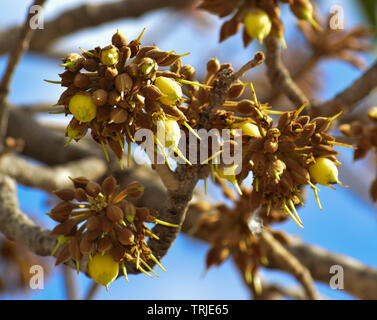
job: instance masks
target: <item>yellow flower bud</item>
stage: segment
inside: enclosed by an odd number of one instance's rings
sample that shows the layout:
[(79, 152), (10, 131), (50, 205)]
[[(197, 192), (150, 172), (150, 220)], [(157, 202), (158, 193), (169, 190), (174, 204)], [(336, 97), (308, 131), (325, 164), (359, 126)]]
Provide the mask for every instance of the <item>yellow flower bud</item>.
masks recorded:
[(264, 10), (258, 9), (250, 9), (245, 16), (244, 21), (245, 27), (248, 34), (251, 38), (255, 38), (261, 41), (268, 36), (272, 28), (272, 24), (268, 14)]
[(119, 52), (117, 48), (116, 47), (112, 47), (101, 51), (101, 61), (104, 65), (109, 66), (111, 66), (119, 62)]
[(77, 140), (81, 139), (82, 135), (81, 136), (81, 132), (80, 130), (74, 129), (70, 126), (68, 126), (67, 129), (67, 137), (69, 137), (71, 139)]
[(97, 108), (93, 101), (91, 96), (86, 94), (81, 93), (77, 93), (70, 99), (69, 106), (69, 110), (79, 122), (89, 122), (95, 118), (96, 116)]
[(119, 264), (113, 259), (112, 255), (108, 254), (103, 255), (98, 253), (92, 257), (89, 261), (88, 266), (89, 273), (92, 279), (96, 282), (103, 285), (107, 288), (110, 283), (114, 281), (117, 277), (119, 272)]
[(261, 137), (261, 135), (258, 126), (247, 121), (245, 122), (238, 123), (232, 126), (233, 129), (241, 129), (243, 135), (253, 137)]
[(177, 103), (182, 97), (182, 90), (179, 84), (171, 78), (165, 77), (159, 76), (161, 77), (157, 77), (155, 81), (155, 85), (159, 88), (163, 95), (159, 98), (160, 102), (166, 105), (173, 105)]
[(158, 123), (157, 137), (158, 139), (165, 147), (174, 149), (178, 146), (181, 135), (180, 128), (176, 120), (167, 119), (169, 120), (160, 120)]
[(323, 158), (317, 158), (315, 163), (310, 166), (309, 168), (309, 172), (311, 177), (314, 181), (315, 182), (320, 184), (326, 186), (339, 183), (338, 176), (338, 170), (333, 161), (332, 161), (327, 158), (321, 157)]

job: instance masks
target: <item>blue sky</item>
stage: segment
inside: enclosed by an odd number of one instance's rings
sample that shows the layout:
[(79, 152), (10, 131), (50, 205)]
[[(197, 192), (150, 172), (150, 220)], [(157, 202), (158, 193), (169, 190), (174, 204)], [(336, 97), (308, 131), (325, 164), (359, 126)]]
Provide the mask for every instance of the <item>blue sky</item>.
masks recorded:
[[(109, 293), (102, 288), (97, 297), (101, 299), (247, 299), (249, 295), (240, 277), (230, 261), (217, 268), (212, 268), (203, 277), (207, 245), (184, 235), (180, 235), (163, 261), (168, 273), (157, 270), (159, 278), (150, 279), (142, 275), (130, 276), (130, 282), (120, 279), (111, 285)], [(86, 48), (107, 44), (114, 30), (118, 28), (130, 38), (136, 36), (143, 27), (148, 27), (143, 44), (151, 44), (157, 36), (156, 44), (163, 49), (184, 53), (190, 51), (191, 55), (184, 58), (184, 62), (200, 68), (205, 59), (216, 56), (222, 61), (229, 61), (236, 67), (247, 61), (250, 53), (260, 49), (257, 44), (244, 50), (239, 35), (231, 38), (222, 44), (218, 44), (219, 19), (209, 16), (210, 28), (205, 29), (175, 14), (175, 29), (171, 30), (170, 25), (157, 29), (165, 19), (171, 15), (166, 9), (140, 18), (108, 24), (91, 30), (77, 33), (57, 43), (57, 51), (77, 51), (79, 46)], [(311, 192), (305, 209), (300, 212), (305, 227), (303, 231), (292, 221), (276, 226), (292, 234), (300, 236), (304, 241), (322, 246), (331, 250), (351, 256), (377, 268), (377, 225), (375, 207), (361, 200), (353, 194), (351, 189), (345, 189), (339, 186), (336, 191), (323, 187), (320, 194), (324, 210), (320, 211)], [(18, 68), (13, 81), (10, 101), (17, 104), (54, 103), (62, 91), (60, 87), (45, 83), (42, 79), (57, 79), (59, 61), (29, 54), (25, 56)], [(321, 98), (326, 99), (349, 84), (360, 75), (359, 71), (343, 63), (326, 61), (321, 64), (326, 80), (326, 87)], [(26, 212), (36, 217), (47, 227), (53, 227), (54, 223), (43, 214), (48, 210), (45, 205), (48, 196), (41, 192), (20, 186), (18, 190), (21, 207)], [(53, 276), (46, 280), (45, 289), (22, 294), (0, 296), (0, 299), (61, 299), (65, 297), (61, 272), (58, 267)], [(0, 2), (0, 28), (22, 22), (25, 15), (25, 9), (31, 1), (20, 0), (12, 3)], [(332, 4), (339, 3), (344, 4), (347, 26), (351, 26), (362, 20), (349, 0), (343, 1), (323, 1), (322, 12), (327, 12)], [(64, 1), (50, 0), (45, 11), (45, 21), (54, 16), (64, 9), (85, 2), (76, 0)], [(264, 273), (266, 278), (287, 283), (295, 283), (292, 277), (269, 271)], [(323, 285), (319, 285), (320, 292), (331, 298), (351, 298), (342, 292), (332, 290)], [(76, 280), (82, 295), (91, 281), (85, 276), (79, 275)], [(302, 38), (292, 28), (288, 28), (288, 43), (295, 37)], [(349, 151), (345, 151), (341, 161), (351, 164), (352, 156)], [(220, 192), (210, 186), (210, 193), (214, 198), (221, 200)], [(284, 20), (287, 25), (293, 21), (292, 15), (284, 10)], [(0, 75), (4, 69), (5, 58), (0, 56)], [(358, 165), (355, 170), (368, 177), (362, 166)], [(368, 56), (368, 62), (372, 62), (372, 57)]]

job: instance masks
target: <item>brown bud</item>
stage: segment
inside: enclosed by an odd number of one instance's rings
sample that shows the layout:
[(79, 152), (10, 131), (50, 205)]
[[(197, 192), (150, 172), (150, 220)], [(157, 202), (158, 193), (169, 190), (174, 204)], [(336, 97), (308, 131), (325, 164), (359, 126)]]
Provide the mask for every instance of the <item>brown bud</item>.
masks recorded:
[(139, 182), (138, 181), (134, 181), (127, 185), (126, 191), (129, 196), (133, 198), (140, 198), (143, 194), (144, 190), (144, 186)]
[(117, 183), (116, 179), (112, 176), (108, 176), (102, 183), (102, 188), (104, 192), (105, 195), (109, 195), (116, 189)]
[(137, 217), (139, 221), (146, 222), (150, 222), (148, 221), (151, 215), (149, 209), (144, 207), (140, 207), (142, 208), (136, 208), (136, 217)]
[(109, 205), (106, 209), (106, 215), (108, 219), (114, 222), (119, 222), (123, 220), (123, 213), (122, 209), (115, 205)]
[(86, 191), (90, 196), (95, 197), (100, 193), (101, 189), (100, 185), (97, 183), (93, 181), (89, 181), (85, 188)]
[(108, 98), (108, 104), (112, 106), (114, 106), (118, 104), (121, 100), (121, 94), (118, 92), (114, 90), (113, 90), (109, 93)]
[(131, 77), (126, 73), (121, 73), (123, 74), (118, 75), (115, 80), (115, 88), (121, 93), (125, 93), (129, 92), (132, 88), (133, 84), (133, 81)]
[(69, 244), (65, 244), (62, 248), (57, 256), (56, 260), (55, 265), (56, 266), (60, 264), (68, 261), (71, 257), (71, 255), (69, 249)]
[(75, 196), (75, 193), (73, 189), (68, 189), (69, 188), (65, 189), (60, 189), (56, 191), (54, 191), (54, 194), (62, 200), (69, 201), (73, 200)]
[(116, 67), (112, 66), (111, 67), (107, 67), (105, 71), (105, 75), (104, 73), (105, 78), (109, 80), (113, 80), (118, 74), (118, 71)]
[(112, 249), (112, 243), (110, 237), (106, 236), (99, 240), (97, 245), (98, 251), (102, 253), (102, 252), (106, 253)]
[(158, 47), (154, 46), (145, 46), (141, 48), (140, 49), (137, 54), (136, 56), (136, 60), (138, 60), (138, 61), (145, 57), (145, 54), (149, 51), (153, 49), (155, 49)]
[(168, 52), (164, 51), (162, 51), (156, 48), (157, 49), (148, 50), (150, 51), (146, 52), (145, 56), (154, 59), (158, 64), (161, 62), (165, 59), (166, 59), (169, 54)]
[(89, 77), (81, 73), (77, 73), (74, 78), (73, 83), (77, 88), (86, 88), (89, 84), (90, 81)]
[(94, 242), (90, 241), (89, 242), (86, 238), (82, 238), (80, 242), (80, 251), (82, 255), (87, 256), (91, 253), (94, 246)]
[(329, 119), (325, 117), (319, 117), (312, 119), (311, 123), (316, 123), (316, 132), (320, 132), (327, 131), (330, 125), (331, 121), (329, 121)]
[(106, 104), (108, 97), (108, 92), (102, 89), (98, 89), (92, 93), (92, 97), (93, 101), (96, 106), (102, 106), (105, 104)]
[(113, 222), (108, 219), (104, 216), (101, 219), (101, 228), (102, 232), (103, 232), (107, 233), (112, 231), (114, 224)]
[(113, 109), (114, 108), (107, 105), (105, 105), (100, 108), (97, 109), (97, 113), (96, 117), (99, 122), (105, 121), (109, 120), (110, 114)]
[(80, 202), (86, 202), (88, 200), (87, 195), (84, 189), (82, 188), (76, 188), (75, 193), (75, 198)]
[(169, 66), (176, 62), (180, 57), (179, 55), (174, 53), (170, 53), (165, 59), (158, 63), (158, 64), (160, 67)]
[(208, 74), (216, 74), (220, 69), (220, 63), (216, 57), (211, 59), (207, 62), (207, 70)]
[(128, 75), (132, 77), (136, 77), (138, 74), (139, 70), (138, 65), (134, 63), (131, 63), (126, 66), (126, 71)]
[(194, 80), (196, 72), (194, 67), (190, 65), (184, 65), (181, 70), (181, 76), (182, 74), (184, 78), (191, 81)]
[(269, 140), (266, 140), (264, 144), (264, 149), (266, 153), (273, 153), (277, 151), (279, 146), (277, 142)]
[(123, 258), (126, 252), (126, 249), (121, 245), (116, 245), (113, 249), (112, 251), (112, 255), (114, 259), (116, 262), (120, 262)]
[(73, 209), (77, 206), (69, 202), (60, 202), (52, 209), (50, 213), (50, 217), (55, 221), (59, 222), (63, 222), (66, 221), (69, 217)]
[(101, 234), (101, 230), (97, 229), (98, 230), (89, 231), (85, 233), (84, 239), (87, 241), (93, 241), (97, 239), (100, 235)]
[(126, 200), (121, 200), (118, 205), (123, 211), (124, 215), (124, 217), (129, 223), (133, 223), (136, 212), (136, 207), (130, 202)]
[(124, 46), (120, 48), (121, 57), (119, 66), (120, 65), (123, 66), (127, 63), (131, 56), (131, 50), (128, 46)]
[(239, 82), (234, 84), (230, 87), (228, 92), (227, 99), (231, 99), (230, 100), (239, 98), (242, 94), (244, 92), (245, 86), (243, 83)]
[(120, 243), (124, 245), (130, 245), (134, 243), (134, 241), (135, 237), (133, 232), (130, 229), (126, 228), (119, 228), (116, 233), (117, 233), (117, 238)]
[(246, 100), (241, 100), (237, 105), (237, 111), (245, 115), (249, 114), (254, 110), (255, 106), (253, 102), (245, 99)]
[(121, 108), (114, 108), (111, 112), (109, 117), (111, 121), (112, 121), (117, 124), (123, 123), (126, 122), (126, 121), (128, 117), (128, 113), (125, 109)]
[(101, 77), (98, 82), (101, 89), (103, 89), (107, 91), (111, 90), (113, 85), (113, 81), (105, 78), (106, 77)]
[(85, 59), (83, 62), (83, 67), (88, 71), (93, 72), (98, 70), (99, 65), (97, 60), (89, 58), (90, 59)]
[(124, 35), (119, 32), (119, 29), (112, 37), (112, 44), (117, 47), (120, 48), (127, 45), (127, 41)]
[(85, 188), (87, 184), (89, 181), (88, 179), (82, 176), (78, 177), (73, 179), (74, 187), (77, 188)]
[(79, 241), (77, 237), (72, 237), (69, 243), (69, 251), (71, 256), (74, 260), (78, 262), (81, 259), (82, 255), (80, 249), (80, 245)]
[(142, 88), (142, 92), (143, 96), (147, 99), (154, 100), (156, 100), (162, 96), (162, 93), (158, 87), (154, 85), (148, 85)]
[(86, 223), (86, 227), (89, 231), (93, 231), (97, 229), (99, 229), (98, 228), (100, 224), (100, 219), (96, 216), (91, 216), (91, 217), (87, 219)]

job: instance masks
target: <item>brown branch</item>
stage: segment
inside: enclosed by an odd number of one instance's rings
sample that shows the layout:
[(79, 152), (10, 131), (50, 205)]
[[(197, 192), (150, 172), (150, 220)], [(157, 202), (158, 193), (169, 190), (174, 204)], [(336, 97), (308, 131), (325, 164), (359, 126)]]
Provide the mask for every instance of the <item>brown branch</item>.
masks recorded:
[(31, 163), (19, 157), (12, 155), (5, 155), (0, 160), (0, 172), (13, 178), (23, 185), (40, 189), (50, 192), (58, 189), (71, 187), (72, 183), (68, 177), (73, 177), (84, 176), (90, 179), (96, 180), (103, 176), (107, 170), (106, 162), (97, 158), (86, 158), (72, 162), (70, 162), (63, 166), (51, 167), (53, 168), (39, 166)]
[[(27, 16), (23, 26), (20, 30), (12, 34), (19, 34), (19, 37), (15, 37), (17, 42), (16, 41), (14, 45), (10, 45), (12, 50), (9, 56), (6, 68), (1, 80), (0, 85), (0, 144), (2, 144), (5, 137), (5, 134), (8, 121), (8, 108), (5, 102), (9, 92), (10, 88), (10, 84), (15, 70), (22, 57), (23, 53), (28, 50), (29, 45), (33, 31), (30, 26), (30, 20), (33, 16), (29, 9)], [(37, 5), (42, 6), (46, 0), (35, 0), (33, 5)]]
[(332, 99), (328, 101), (313, 108), (313, 112), (315, 115), (319, 114), (323, 116), (331, 116), (342, 110), (346, 114), (352, 111), (356, 107), (358, 106), (359, 102), (369, 95), (377, 86), (377, 62), (375, 62), (362, 76), (355, 81), (348, 87), (344, 90), (338, 94)]
[[(124, 0), (124, 1), (96, 4), (88, 4), (68, 10), (64, 12), (54, 19), (45, 23), (44, 28), (32, 37), (30, 45), (30, 50), (40, 52), (45, 52), (53, 42), (60, 38), (68, 35), (72, 33), (92, 27), (96, 27), (102, 24), (121, 19), (128, 18), (135, 18), (152, 11), (165, 8), (174, 8), (179, 9), (184, 8), (193, 3), (193, 0)], [(9, 51), (9, 47), (14, 45), (13, 37), (8, 36), (16, 33), (20, 28), (14, 27), (0, 33), (0, 55)]]
[(77, 300), (77, 296), (76, 279), (74, 278), (75, 274), (73, 273), (76, 272), (67, 266), (63, 266), (64, 288), (65, 286), (66, 298), (68, 300)]
[[(343, 267), (344, 273), (344, 290), (355, 297), (362, 299), (377, 299), (377, 269), (367, 265), (350, 257), (329, 251), (323, 248), (316, 246), (307, 244), (298, 239), (292, 238), (290, 243), (284, 246), (287, 250), (297, 258), (310, 272), (313, 279), (328, 285), (333, 274), (330, 274), (330, 268), (335, 265), (339, 265)], [(182, 227), (182, 231), (194, 237), (208, 242), (208, 234), (198, 233), (195, 227), (198, 219), (203, 212), (190, 210)], [(265, 268), (275, 269), (279, 269), (281, 262), (276, 260), (273, 256), (267, 256), (269, 263)]]
[(84, 300), (93, 300), (101, 287), (102, 286), (93, 281), (90, 284), (89, 288), (86, 294), (85, 295)]
[(284, 64), (281, 57), (280, 48), (281, 44), (278, 38), (274, 36), (269, 36), (266, 40), (266, 59), (267, 73), (272, 85), (280, 89), (292, 102), (298, 106), (300, 106), (305, 103), (309, 102), (308, 98), (305, 95), (297, 85), (292, 78), (288, 70)]
[(276, 265), (280, 270), (284, 270), (289, 273), (294, 275), (296, 279), (300, 282), (303, 288), (308, 299), (312, 300), (316, 300), (318, 298), (314, 282), (311, 275), (309, 270), (293, 255), (277, 240), (273, 236), (268, 230), (263, 230), (260, 235), (261, 244), (265, 247), (267, 256), (275, 261)]

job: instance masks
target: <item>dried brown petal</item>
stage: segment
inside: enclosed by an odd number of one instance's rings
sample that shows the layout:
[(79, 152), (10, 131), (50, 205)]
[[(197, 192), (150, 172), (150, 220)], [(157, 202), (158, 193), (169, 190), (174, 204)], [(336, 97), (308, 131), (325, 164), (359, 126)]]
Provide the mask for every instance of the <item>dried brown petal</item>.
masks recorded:
[(90, 196), (95, 197), (101, 192), (101, 187), (98, 183), (93, 181), (89, 181), (85, 188), (86, 191)]
[(123, 220), (123, 213), (122, 209), (115, 205), (109, 205), (106, 209), (106, 215), (108, 219), (114, 222), (119, 222)]
[(56, 191), (54, 191), (54, 194), (62, 200), (69, 201), (73, 200), (75, 196), (75, 193), (73, 189), (68, 189), (69, 188), (65, 189), (60, 189)]

